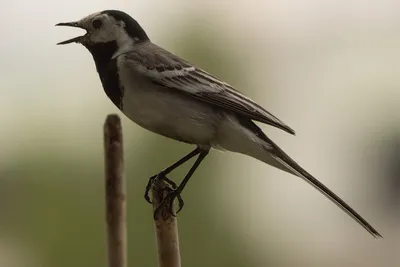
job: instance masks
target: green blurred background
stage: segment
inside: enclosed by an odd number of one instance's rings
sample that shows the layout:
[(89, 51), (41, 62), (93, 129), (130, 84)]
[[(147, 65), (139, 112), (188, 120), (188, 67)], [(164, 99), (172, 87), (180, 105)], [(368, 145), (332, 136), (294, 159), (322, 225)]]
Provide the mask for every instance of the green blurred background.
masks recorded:
[[(194, 148), (150, 133), (129, 121), (118, 112), (104, 94), (90, 55), (83, 47), (76, 45), (57, 47), (55, 43), (80, 34), (77, 29), (54, 28), (57, 22), (76, 20), (91, 13), (106, 9), (121, 9), (136, 18), (155, 43), (183, 57), (228, 82), (255, 100), (296, 130), (296, 138), (266, 126), (261, 127), (302, 165), (343, 198), (377, 228), (385, 238), (376, 241), (344, 213), (303, 181), (242, 155), (212, 151), (189, 183), (183, 195), (186, 205), (179, 217), (179, 229), (183, 266), (261, 266), (400, 266), (400, 230), (400, 111), (400, 30), (399, 1), (326, 0), (282, 1), (186, 1), (182, 0), (118, 1), (34, 1), (1, 1), (0, 8), (0, 237), (0, 267), (106, 266), (102, 125), (107, 114), (117, 112), (123, 118), (128, 196), (128, 236), (129, 266), (157, 266), (151, 206), (143, 200), (143, 192), (148, 178)], [(173, 173), (174, 180), (179, 181), (188, 169), (189, 164)]]

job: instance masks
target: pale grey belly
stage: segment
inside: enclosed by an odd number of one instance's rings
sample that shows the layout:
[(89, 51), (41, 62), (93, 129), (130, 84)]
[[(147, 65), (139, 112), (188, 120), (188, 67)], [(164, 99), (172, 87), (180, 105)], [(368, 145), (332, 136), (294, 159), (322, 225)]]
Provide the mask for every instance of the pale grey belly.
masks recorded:
[(144, 128), (161, 135), (180, 141), (195, 144), (209, 146), (215, 137), (218, 125), (222, 117), (218, 109), (182, 94), (169, 91), (175, 89), (171, 89), (154, 86), (150, 87), (136, 82), (136, 86), (125, 91), (123, 99), (123, 110), (124, 114), (136, 123)]

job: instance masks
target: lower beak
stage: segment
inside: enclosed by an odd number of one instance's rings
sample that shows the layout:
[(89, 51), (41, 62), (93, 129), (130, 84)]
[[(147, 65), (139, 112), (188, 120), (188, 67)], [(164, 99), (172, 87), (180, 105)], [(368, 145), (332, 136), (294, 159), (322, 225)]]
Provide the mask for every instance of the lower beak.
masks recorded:
[[(72, 43), (80, 43), (83, 36), (77, 36), (79, 37), (72, 38), (68, 40), (57, 43), (57, 45), (62, 45)], [(76, 22), (69, 22), (65, 23), (59, 23), (54, 26), (66, 26), (80, 28), (84, 29)]]

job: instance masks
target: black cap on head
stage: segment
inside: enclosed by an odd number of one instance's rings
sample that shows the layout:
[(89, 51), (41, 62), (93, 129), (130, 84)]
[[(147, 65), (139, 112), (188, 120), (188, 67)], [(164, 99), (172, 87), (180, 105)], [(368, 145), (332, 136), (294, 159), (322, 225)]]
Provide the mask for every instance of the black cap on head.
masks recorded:
[(113, 17), (118, 21), (122, 21), (125, 25), (125, 29), (129, 36), (133, 38), (137, 38), (141, 41), (149, 40), (149, 39), (146, 33), (136, 20), (127, 14), (121, 11), (115, 10), (106, 10), (101, 12), (102, 14), (106, 14)]

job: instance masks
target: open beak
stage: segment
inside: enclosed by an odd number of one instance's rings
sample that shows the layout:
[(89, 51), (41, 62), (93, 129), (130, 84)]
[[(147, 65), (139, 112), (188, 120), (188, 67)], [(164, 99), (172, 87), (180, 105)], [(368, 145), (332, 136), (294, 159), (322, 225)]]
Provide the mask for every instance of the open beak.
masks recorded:
[[(57, 45), (62, 45), (72, 43), (80, 43), (82, 39), (83, 36), (77, 36), (79, 37), (72, 38), (68, 40), (57, 43)], [(59, 23), (54, 26), (66, 26), (79, 28), (84, 29), (83, 27), (78, 24), (78, 22), (69, 22), (65, 23)]]

